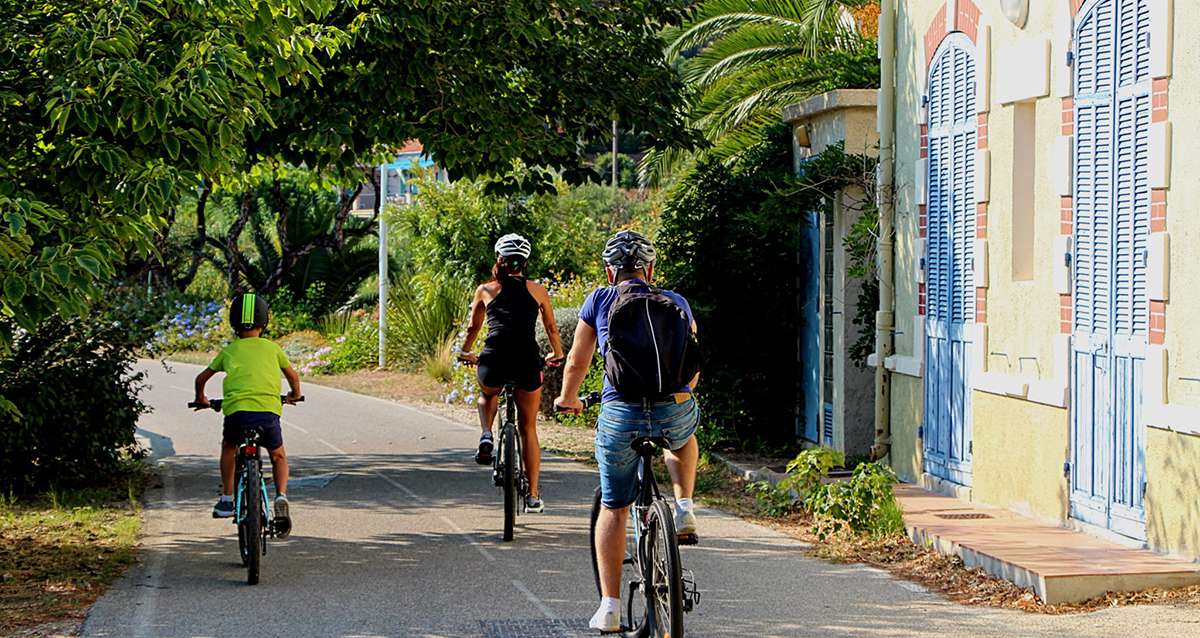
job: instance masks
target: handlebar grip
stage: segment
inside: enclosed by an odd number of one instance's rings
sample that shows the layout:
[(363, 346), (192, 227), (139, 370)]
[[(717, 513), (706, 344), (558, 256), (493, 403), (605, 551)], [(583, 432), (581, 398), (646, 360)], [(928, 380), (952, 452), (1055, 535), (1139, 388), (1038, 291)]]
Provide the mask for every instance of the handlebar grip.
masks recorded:
[(288, 395), (281, 395), (281, 402), (285, 404), (292, 403), (298, 403), (302, 402), (306, 399), (303, 395), (293, 400), (289, 400)]
[(589, 408), (601, 402), (601, 393), (593, 391), (586, 396), (582, 400), (585, 409)]

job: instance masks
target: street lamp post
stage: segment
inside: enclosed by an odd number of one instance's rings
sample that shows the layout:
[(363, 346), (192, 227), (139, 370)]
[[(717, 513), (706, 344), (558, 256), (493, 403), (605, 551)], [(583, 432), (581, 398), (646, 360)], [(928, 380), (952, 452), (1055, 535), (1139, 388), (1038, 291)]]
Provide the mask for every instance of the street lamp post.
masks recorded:
[(386, 344), (386, 325), (388, 273), (387, 228), (384, 212), (384, 208), (387, 198), (388, 181), (387, 176), (387, 163), (380, 165), (380, 177), (379, 196), (378, 241), (379, 246), (378, 265), (378, 285), (379, 305), (378, 334), (378, 366), (382, 369), (386, 364), (385, 348)]

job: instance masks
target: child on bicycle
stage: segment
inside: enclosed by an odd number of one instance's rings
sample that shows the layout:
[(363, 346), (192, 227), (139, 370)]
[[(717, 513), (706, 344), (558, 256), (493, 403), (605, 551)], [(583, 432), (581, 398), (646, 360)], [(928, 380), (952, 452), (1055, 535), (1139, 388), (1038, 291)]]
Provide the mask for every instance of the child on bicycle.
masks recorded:
[[(279, 373), (283, 374), (290, 387), (288, 402), (301, 398), (300, 378), (279, 346), (261, 336), (268, 322), (269, 314), (267, 302), (253, 292), (235, 296), (230, 308), (229, 319), (238, 337), (222, 350), (195, 379), (195, 401), (201, 408), (210, 406), (205, 391), (206, 383), (218, 372), (225, 372), (222, 411), (225, 415), (220, 456), (222, 491), (212, 513), (214, 518), (234, 517), (233, 489), (236, 453), (246, 429), (260, 430), (260, 443), (269, 451), (277, 495), (274, 502), (275, 518), (284, 521), (290, 520), (287, 495), (288, 467), (280, 423), (281, 410)], [(281, 529), (289, 529), (291, 525), (282, 525)]]

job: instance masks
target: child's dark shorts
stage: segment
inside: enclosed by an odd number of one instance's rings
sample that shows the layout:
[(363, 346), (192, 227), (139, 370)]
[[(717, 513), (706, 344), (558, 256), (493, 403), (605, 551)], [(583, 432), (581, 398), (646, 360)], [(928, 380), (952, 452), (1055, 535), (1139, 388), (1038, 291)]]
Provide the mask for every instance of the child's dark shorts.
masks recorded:
[(223, 439), (225, 443), (236, 446), (244, 442), (244, 431), (248, 429), (258, 429), (260, 433), (259, 441), (262, 446), (272, 451), (283, 446), (282, 434), (279, 415), (269, 412), (238, 411), (225, 417), (223, 428)]

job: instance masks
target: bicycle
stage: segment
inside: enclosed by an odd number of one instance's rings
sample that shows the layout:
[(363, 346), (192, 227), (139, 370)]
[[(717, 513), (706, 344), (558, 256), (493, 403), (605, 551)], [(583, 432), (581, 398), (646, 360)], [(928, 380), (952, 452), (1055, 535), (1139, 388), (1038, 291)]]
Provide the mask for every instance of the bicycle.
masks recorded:
[(516, 517), (518, 513), (518, 503), (522, 503), (526, 497), (530, 495), (530, 484), (525, 471), (523, 457), (521, 451), (522, 441), (516, 419), (515, 387), (511, 382), (503, 387), (502, 396), (505, 417), (499, 429), (496, 446), (493, 455), (493, 483), (503, 491), (504, 514), (503, 541), (513, 541)]
[[(250, 586), (258, 584), (260, 577), (261, 557), (266, 555), (267, 538), (285, 535), (290, 531), (290, 521), (277, 519), (272, 514), (266, 484), (262, 474), (262, 461), (259, 440), (260, 432), (256, 429), (246, 429), (244, 433), (244, 441), (239, 445), (236, 456), (235, 483), (234, 487), (235, 513), (233, 520), (238, 530), (239, 552), (243, 566), (247, 567), (247, 581)], [(217, 398), (209, 401), (209, 407), (219, 413), (223, 400)], [(283, 394), (280, 401), (285, 404), (294, 404), (304, 400), (303, 396), (293, 400)], [(189, 402), (187, 407), (197, 410), (204, 409), (199, 403)]]
[[(628, 576), (625, 620), (618, 634), (624, 638), (684, 638), (683, 615), (692, 611), (700, 599), (694, 576), (691, 571), (682, 567), (679, 545), (694, 545), (698, 542), (695, 533), (681, 537), (676, 532), (672, 507), (660, 492), (653, 470), (652, 459), (669, 446), (665, 437), (640, 436), (631, 441), (631, 447), (639, 457), (638, 475), (638, 495), (630, 510), (633, 529), (632, 547), (627, 539), (626, 556), (622, 564), (630, 567)], [(601, 489), (596, 487), (590, 517), (590, 533), (591, 557), (597, 592), (602, 596), (596, 549), (596, 527), (601, 507)], [(583, 399), (585, 409), (599, 401), (599, 396), (595, 393)], [(635, 614), (640, 597), (641, 606)]]

